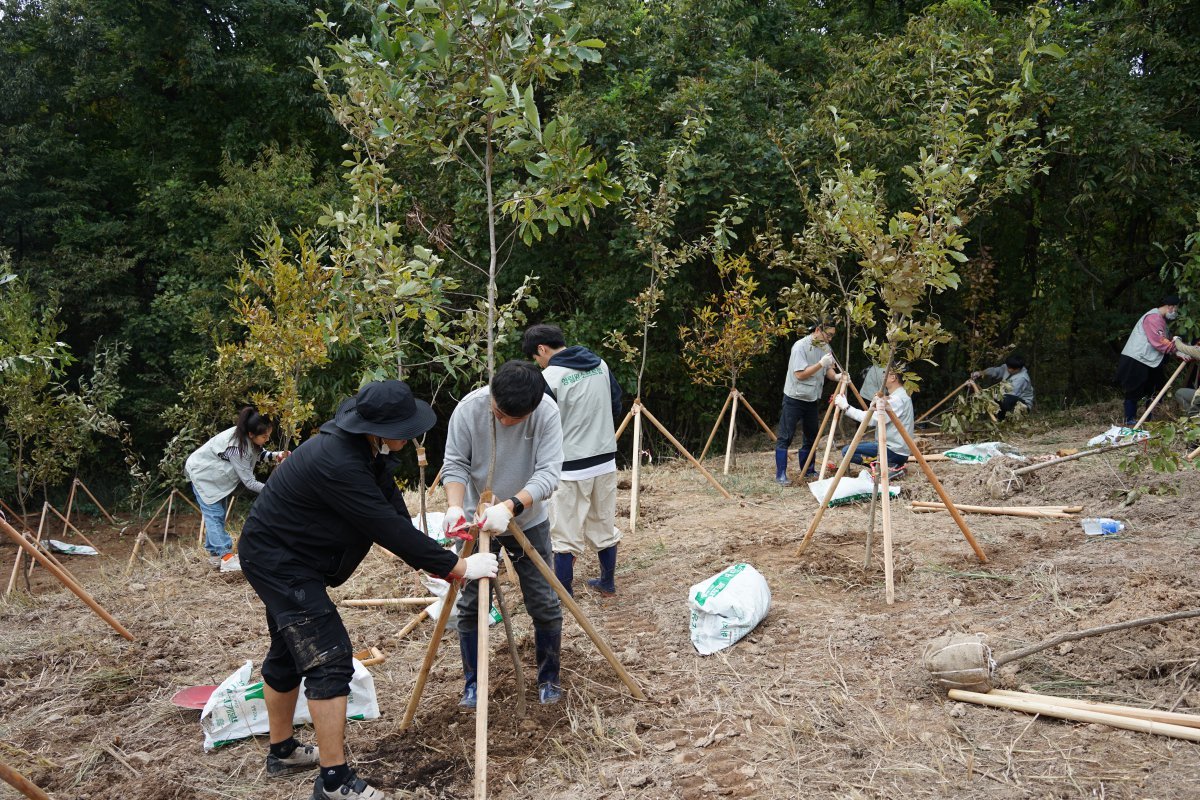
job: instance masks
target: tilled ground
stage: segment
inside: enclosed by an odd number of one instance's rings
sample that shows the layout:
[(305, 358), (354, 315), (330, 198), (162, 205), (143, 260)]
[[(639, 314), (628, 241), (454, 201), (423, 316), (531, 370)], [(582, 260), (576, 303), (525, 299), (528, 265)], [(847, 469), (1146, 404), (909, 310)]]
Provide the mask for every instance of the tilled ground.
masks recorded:
[[(948, 515), (909, 512), (907, 500), (937, 498), (912, 467), (894, 504), (896, 604), (886, 605), (880, 534), (869, 570), (863, 570), (867, 510), (861, 505), (830, 510), (804, 554), (795, 549), (817, 506), (807, 489), (774, 486), (769, 451), (742, 453), (733, 474), (723, 479), (739, 501), (725, 502), (683, 461), (644, 469), (640, 524), (621, 544), (616, 599), (577, 591), (580, 605), (651, 699), (635, 701), (574, 621), (566, 623), (563, 656), (566, 703), (540, 708), (531, 691), (529, 713), (517, 719), (511, 661), (500, 626), (493, 629), (488, 788), (495, 798), (920, 797), (1063, 797), (1176, 798), (1200, 795), (1200, 746), (1183, 741), (952, 703), (932, 685), (920, 661), (925, 643), (945, 630), (979, 632), (1000, 652), (1062, 632), (1196, 605), (1200, 472), (1131, 477), (1118, 470), (1119, 453), (1040, 470), (1017, 494), (998, 502), (983, 467), (935, 464), (953, 498), (963, 503), (1016, 505), (1083, 504), (1086, 516), (1114, 516), (1128, 524), (1117, 536), (1085, 537), (1077, 521), (968, 516), (989, 561), (981, 565)], [(168, 700), (182, 686), (219, 682), (247, 659), (260, 661), (267, 643), (261, 606), (242, 578), (215, 575), (195, 549), (195, 518), (185, 516), (166, 554), (123, 574), (133, 537), (103, 524), (84, 527), (106, 556), (67, 562), (96, 598), (138, 637), (129, 644), (38, 569), (31, 596), (19, 590), (0, 603), (0, 758), (61, 799), (308, 798), (312, 777), (267, 781), (263, 769), (266, 740), (248, 740), (205, 754), (197, 713), (176, 709)], [(475, 717), (456, 708), (462, 673), (453, 634), (444, 642), (411, 730), (397, 730), (433, 627), (427, 620), (402, 641), (395, 636), (411, 618), (410, 611), (345, 609), (356, 647), (379, 646), (389, 659), (372, 670), (384, 719), (348, 725), (348, 743), (359, 772), (397, 797), (463, 797), (471, 794)], [(1002, 668), (1004, 687), (1184, 711), (1200, 709), (1200, 624), (1186, 620), (1063, 645)], [(713, 656), (698, 657), (688, 638), (687, 587), (740, 560), (764, 573), (774, 594), (769, 616), (748, 638)], [(377, 551), (336, 597), (391, 597), (418, 593), (409, 569)], [(1080, 445), (1104, 427), (1098, 419), (1059, 430), (1035, 417), (1012, 442), (1032, 455)], [(513, 619), (527, 676), (534, 670), (532, 636), (523, 608)], [(596, 572), (593, 560), (580, 559), (576, 587)], [(15, 549), (3, 546), (0, 574), (7, 580)], [(0, 797), (18, 796), (0, 783)]]

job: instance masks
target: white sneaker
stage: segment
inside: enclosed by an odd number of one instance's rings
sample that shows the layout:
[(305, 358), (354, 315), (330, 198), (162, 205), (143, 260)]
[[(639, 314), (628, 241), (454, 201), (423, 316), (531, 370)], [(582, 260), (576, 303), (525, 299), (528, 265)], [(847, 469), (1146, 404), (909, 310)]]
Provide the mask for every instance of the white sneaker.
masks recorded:
[(215, 569), (219, 569), (221, 565), (222, 561), (222, 557), (220, 556), (213, 555), (208, 557), (208, 563), (211, 568)]
[(221, 573), (237, 572), (241, 572), (240, 560), (237, 554), (229, 553), (222, 557), (219, 569)]
[(347, 782), (337, 789), (330, 791), (324, 789), (322, 777), (318, 775), (315, 783), (314, 790), (310, 800), (389, 800), (389, 796), (369, 785), (362, 779), (352, 772)]

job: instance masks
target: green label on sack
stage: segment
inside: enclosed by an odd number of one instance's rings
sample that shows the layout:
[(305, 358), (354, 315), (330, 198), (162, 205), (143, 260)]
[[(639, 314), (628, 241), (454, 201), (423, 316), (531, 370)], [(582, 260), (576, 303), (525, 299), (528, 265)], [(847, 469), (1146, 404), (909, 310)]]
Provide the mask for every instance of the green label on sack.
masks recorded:
[(499, 610), (498, 610), (494, 605), (490, 607), (490, 615), (491, 625), (502, 621), (502, 616)]
[(265, 700), (263, 692), (263, 682), (261, 681), (245, 687), (243, 696), (245, 700)]
[(746, 563), (740, 563), (729, 568), (717, 576), (704, 591), (698, 592), (695, 598), (697, 605), (704, 606), (707, 600), (716, 596), (727, 587), (730, 582), (750, 565)]

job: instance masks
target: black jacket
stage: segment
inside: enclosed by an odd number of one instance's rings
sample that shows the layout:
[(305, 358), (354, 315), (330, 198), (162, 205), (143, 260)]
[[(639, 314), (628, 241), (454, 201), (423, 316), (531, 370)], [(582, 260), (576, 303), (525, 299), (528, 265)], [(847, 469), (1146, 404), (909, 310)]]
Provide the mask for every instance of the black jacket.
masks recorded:
[(443, 577), (457, 564), (457, 557), (415, 527), (392, 477), (392, 466), (385, 457), (374, 457), (364, 435), (346, 433), (330, 421), (321, 426), (320, 433), (300, 445), (274, 472), (253, 506), (238, 545), (239, 559), (250, 567), (284, 576), (320, 577), (330, 586), (340, 585), (353, 573), (375, 542), (392, 552), (412, 566)]

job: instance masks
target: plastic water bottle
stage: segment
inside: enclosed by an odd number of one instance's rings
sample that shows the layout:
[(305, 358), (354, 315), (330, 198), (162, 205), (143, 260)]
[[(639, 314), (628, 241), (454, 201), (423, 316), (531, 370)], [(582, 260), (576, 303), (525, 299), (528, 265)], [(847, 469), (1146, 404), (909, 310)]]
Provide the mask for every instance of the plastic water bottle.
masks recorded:
[(1085, 534), (1090, 536), (1099, 535), (1105, 535), (1118, 533), (1124, 529), (1124, 524), (1117, 520), (1109, 518), (1086, 518), (1081, 520), (1081, 523)]

